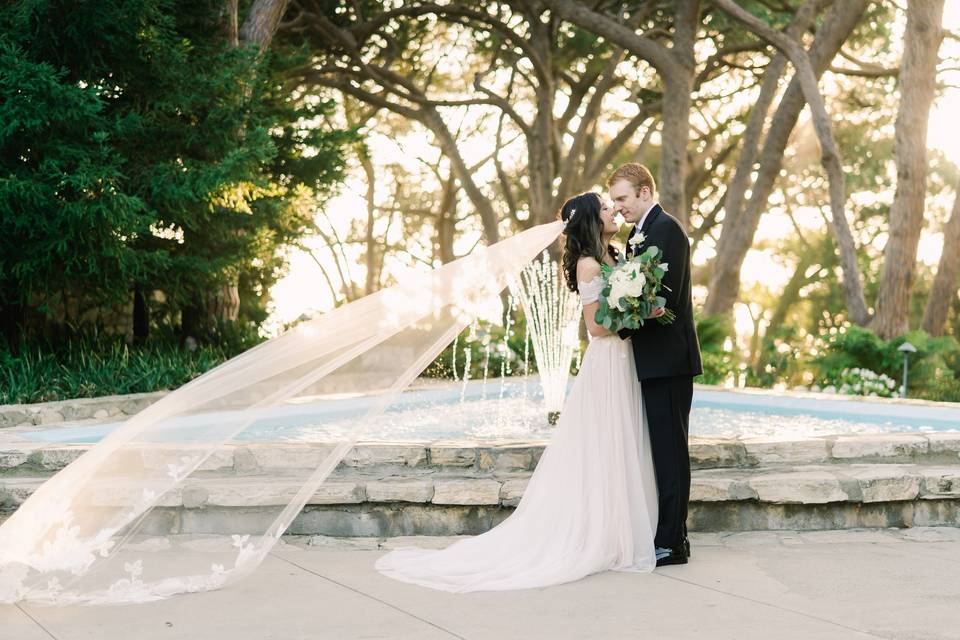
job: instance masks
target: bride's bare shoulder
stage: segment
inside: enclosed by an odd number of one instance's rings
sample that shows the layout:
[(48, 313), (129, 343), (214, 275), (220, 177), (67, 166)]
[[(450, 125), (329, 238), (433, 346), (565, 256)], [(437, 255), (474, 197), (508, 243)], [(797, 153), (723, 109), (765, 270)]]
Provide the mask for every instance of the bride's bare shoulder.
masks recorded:
[(600, 274), (601, 268), (600, 263), (594, 258), (589, 256), (585, 256), (578, 259), (577, 264), (577, 279), (582, 282), (588, 282)]

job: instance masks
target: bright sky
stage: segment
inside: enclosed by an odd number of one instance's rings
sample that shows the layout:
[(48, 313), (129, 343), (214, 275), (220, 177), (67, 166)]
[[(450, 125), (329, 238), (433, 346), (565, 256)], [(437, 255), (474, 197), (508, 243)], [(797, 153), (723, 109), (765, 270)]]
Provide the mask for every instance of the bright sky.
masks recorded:
[[(333, 306), (332, 296), (314, 259), (302, 251), (293, 251), (290, 255), (290, 272), (275, 285), (272, 292), (275, 303), (265, 328), (272, 334), (276, 333), (283, 323), (291, 322), (304, 313), (329, 309)], [(928, 147), (942, 150), (954, 162), (960, 164), (960, 126), (957, 122), (957, 115), (960, 111), (960, 89), (950, 88), (939, 98), (931, 114)], [(407, 170), (416, 170), (424, 165), (415, 158), (432, 161), (437, 151), (424, 140), (411, 140), (409, 135), (402, 143), (375, 136), (369, 140), (375, 160), (386, 163), (386, 159), (402, 162)], [(363, 197), (365, 185), (361, 175), (350, 176), (341, 194), (327, 204), (325, 211), (341, 236), (345, 236), (351, 222), (365, 215), (366, 206)], [(782, 285), (790, 276), (789, 270), (772, 260), (767, 252), (752, 249), (746, 258), (743, 270), (744, 290), (758, 282), (771, 289)], [(769, 212), (762, 217), (756, 240), (780, 238), (793, 233), (792, 225), (785, 215)], [(943, 243), (942, 232), (925, 232), (919, 246), (919, 259), (929, 265), (937, 264)], [(960, 3), (948, 0), (945, 6), (944, 27), (960, 34)], [(319, 236), (305, 241), (324, 266), (333, 267), (332, 253)], [(744, 305), (737, 305), (737, 330), (740, 335), (752, 333), (752, 322)], [(960, 42), (947, 38), (941, 47), (940, 57), (960, 60)], [(459, 256), (471, 248), (479, 235), (479, 229), (464, 234), (455, 248)], [(815, 209), (799, 216), (799, 222), (811, 228), (822, 228), (822, 219)], [(387, 267), (394, 273), (411, 266), (393, 263)], [(953, 72), (950, 82), (960, 86), (960, 72)], [(356, 264), (362, 260), (357, 250), (350, 257)], [(398, 231), (395, 227), (391, 233), (391, 240), (399, 240)], [(950, 206), (948, 201), (927, 204), (942, 207)], [(706, 261), (708, 254), (693, 257), (698, 262)], [(361, 271), (357, 270), (354, 277), (359, 280)], [(482, 182), (486, 177), (479, 174), (478, 179)]]

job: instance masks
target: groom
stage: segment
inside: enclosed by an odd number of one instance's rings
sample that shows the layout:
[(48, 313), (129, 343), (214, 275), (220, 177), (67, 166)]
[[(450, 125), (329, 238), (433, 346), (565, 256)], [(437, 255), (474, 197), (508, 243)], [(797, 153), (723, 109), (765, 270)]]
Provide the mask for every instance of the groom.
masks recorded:
[(664, 325), (649, 319), (640, 329), (623, 329), (618, 333), (622, 339), (631, 337), (638, 377), (641, 384), (659, 496), (659, 517), (655, 540), (658, 566), (687, 563), (690, 553), (686, 524), (690, 485), (690, 467), (688, 449), (688, 425), (693, 389), (693, 377), (702, 373), (699, 346), (694, 324), (691, 291), (690, 245), (686, 234), (680, 223), (661, 208), (654, 198), (655, 184), (650, 171), (642, 164), (628, 163), (620, 167), (608, 178), (607, 183), (614, 206), (633, 227), (628, 240), (627, 251), (637, 256), (649, 246), (659, 247), (668, 266), (661, 295), (666, 298), (666, 307), (677, 315), (673, 324)]

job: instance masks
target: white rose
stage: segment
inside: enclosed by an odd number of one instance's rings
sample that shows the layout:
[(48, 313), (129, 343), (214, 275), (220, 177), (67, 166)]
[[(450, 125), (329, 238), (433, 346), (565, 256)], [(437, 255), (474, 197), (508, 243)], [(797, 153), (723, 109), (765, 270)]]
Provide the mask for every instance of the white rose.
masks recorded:
[(611, 294), (608, 298), (608, 304), (610, 308), (619, 310), (620, 311), (625, 311), (624, 307), (621, 307), (619, 303), (620, 297), (614, 297), (614, 294)]
[(645, 283), (645, 277), (641, 274), (636, 279), (630, 280), (624, 285), (624, 289), (627, 295), (631, 297), (642, 297)]
[(644, 233), (640, 232), (629, 239), (629, 244), (636, 246), (637, 245), (641, 244), (645, 241), (646, 237)]
[(619, 302), (621, 297), (624, 297), (623, 285), (619, 283), (613, 283), (611, 290), (607, 297), (608, 305), (612, 308), (614, 308), (624, 312), (625, 309), (621, 307)]

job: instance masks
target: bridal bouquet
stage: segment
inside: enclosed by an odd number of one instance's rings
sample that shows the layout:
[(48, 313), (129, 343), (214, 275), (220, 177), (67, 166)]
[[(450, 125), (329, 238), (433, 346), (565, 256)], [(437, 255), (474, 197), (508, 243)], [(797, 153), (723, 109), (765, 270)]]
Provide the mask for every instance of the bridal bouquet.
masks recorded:
[[(595, 321), (609, 331), (616, 332), (623, 328), (632, 329), (639, 328), (655, 309), (665, 307), (666, 301), (659, 293), (662, 287), (670, 291), (662, 281), (668, 269), (668, 263), (661, 262), (662, 252), (657, 246), (650, 246), (642, 253), (629, 259), (621, 256), (616, 266), (602, 264), (601, 269), (604, 285), (598, 302), (599, 306), (595, 315)], [(670, 324), (677, 318), (671, 310), (665, 309), (665, 313), (655, 319), (662, 324)]]

